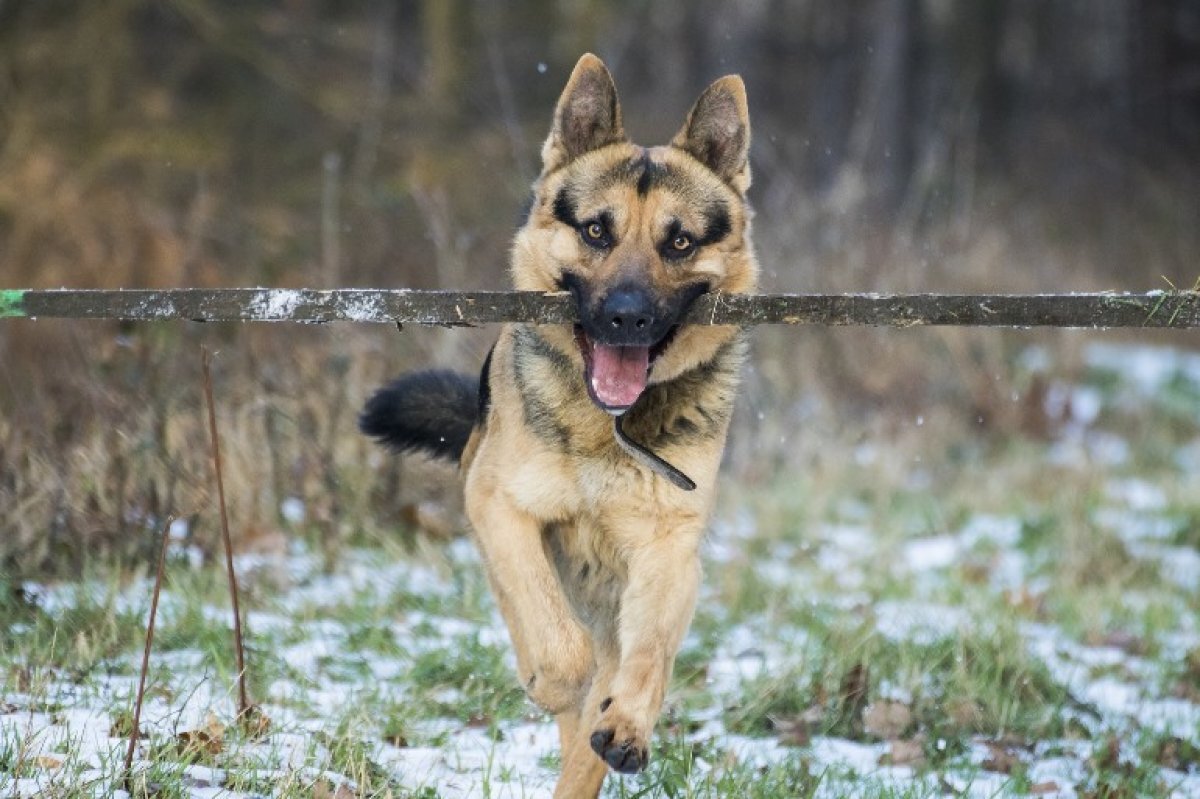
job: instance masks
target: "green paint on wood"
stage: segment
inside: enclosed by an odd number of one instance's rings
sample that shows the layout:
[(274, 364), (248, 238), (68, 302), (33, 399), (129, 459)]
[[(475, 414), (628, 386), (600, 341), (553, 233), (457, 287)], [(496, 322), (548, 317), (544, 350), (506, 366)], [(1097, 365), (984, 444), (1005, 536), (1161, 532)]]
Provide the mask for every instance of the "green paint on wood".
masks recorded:
[(22, 317), (26, 316), (23, 299), (25, 294), (25, 290), (0, 290), (0, 318)]

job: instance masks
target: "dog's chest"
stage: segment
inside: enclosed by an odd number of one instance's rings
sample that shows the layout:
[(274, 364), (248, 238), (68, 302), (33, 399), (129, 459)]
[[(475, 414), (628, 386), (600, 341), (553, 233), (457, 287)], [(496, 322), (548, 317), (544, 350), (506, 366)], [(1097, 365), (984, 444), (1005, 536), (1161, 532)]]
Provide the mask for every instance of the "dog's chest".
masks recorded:
[[(605, 461), (620, 460), (612, 431), (612, 418), (596, 409), (588, 397), (581, 370), (562, 353), (555, 349), (529, 327), (516, 327), (512, 334), (512, 377), (523, 412), (523, 424), (542, 447), (574, 458), (585, 457)], [(623, 420), (625, 430), (640, 443), (653, 449), (687, 447), (720, 450), (732, 405), (741, 343), (735, 339), (719, 349), (712, 360), (666, 383), (651, 384)]]
[(558, 573), (560, 582), (576, 615), (597, 637), (616, 636), (615, 624), (619, 616), (621, 595), (627, 582), (627, 568), (614, 536), (595, 519), (584, 519), (576, 522), (547, 525), (543, 533), (545, 546)]

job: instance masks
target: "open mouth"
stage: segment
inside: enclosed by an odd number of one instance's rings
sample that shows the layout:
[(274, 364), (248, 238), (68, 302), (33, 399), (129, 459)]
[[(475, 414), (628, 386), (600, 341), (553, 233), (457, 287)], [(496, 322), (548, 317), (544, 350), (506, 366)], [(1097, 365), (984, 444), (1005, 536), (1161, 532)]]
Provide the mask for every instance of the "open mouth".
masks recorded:
[(584, 378), (589, 396), (598, 407), (614, 415), (621, 415), (631, 407), (646, 388), (650, 370), (675, 336), (678, 326), (673, 326), (658, 343), (648, 346), (610, 345), (597, 342), (586, 334), (580, 324), (574, 327), (575, 339), (584, 360)]

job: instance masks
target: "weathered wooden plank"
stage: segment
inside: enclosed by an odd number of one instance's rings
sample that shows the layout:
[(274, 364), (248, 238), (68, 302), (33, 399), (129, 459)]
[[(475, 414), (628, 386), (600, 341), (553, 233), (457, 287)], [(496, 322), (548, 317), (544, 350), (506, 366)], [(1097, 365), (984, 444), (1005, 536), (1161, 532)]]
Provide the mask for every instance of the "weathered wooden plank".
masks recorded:
[[(341, 321), (451, 326), (464, 326), (503, 322), (566, 323), (576, 319), (570, 294), (507, 291), (479, 292), (352, 289), (331, 290), (240, 288), (232, 289), (114, 290), (0, 290), (0, 318), (65, 318), (84, 319), (230, 321), (321, 323)], [(689, 323), (751, 326), (763, 324), (815, 325), (1045, 327), (1104, 328), (1127, 327), (1200, 328), (1200, 291), (1154, 291), (1140, 294), (1110, 293), (995, 295), (907, 294), (847, 294), (703, 295), (687, 316)]]

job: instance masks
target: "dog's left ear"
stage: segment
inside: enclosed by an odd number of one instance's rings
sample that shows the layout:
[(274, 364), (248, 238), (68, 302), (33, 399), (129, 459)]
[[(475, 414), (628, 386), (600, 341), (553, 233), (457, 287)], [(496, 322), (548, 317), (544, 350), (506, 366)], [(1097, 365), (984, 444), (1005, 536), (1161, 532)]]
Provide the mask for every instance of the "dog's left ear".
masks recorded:
[(731, 75), (719, 79), (706, 89), (689, 113), (685, 124), (672, 140), (671, 145), (689, 153), (743, 195), (750, 185), (748, 154), (750, 142), (748, 104), (744, 83), (739, 76)]
[(542, 148), (543, 168), (546, 173), (566, 164), (585, 153), (626, 139), (615, 84), (608, 70), (600, 59), (588, 52), (579, 59), (557, 104), (550, 134)]

